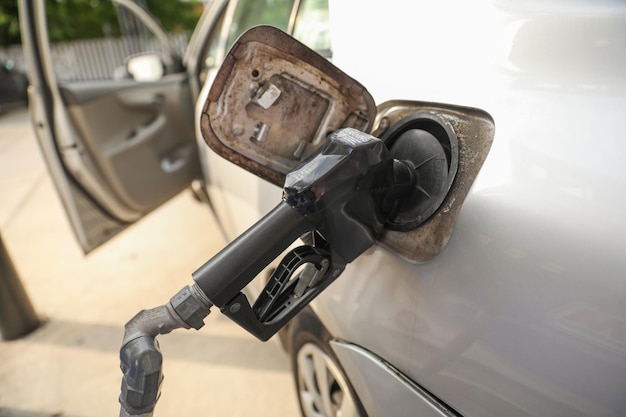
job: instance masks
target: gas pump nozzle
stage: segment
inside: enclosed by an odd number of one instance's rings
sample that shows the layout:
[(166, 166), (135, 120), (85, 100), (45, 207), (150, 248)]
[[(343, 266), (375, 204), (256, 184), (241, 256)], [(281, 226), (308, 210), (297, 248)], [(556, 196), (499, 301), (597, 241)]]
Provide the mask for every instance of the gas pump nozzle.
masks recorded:
[[(168, 304), (138, 313), (127, 325), (120, 357), (123, 374), (120, 416), (152, 415), (160, 390), (162, 358), (155, 337), (177, 328), (200, 328), (212, 305), (219, 307), (223, 313), (261, 340), (266, 341), (338, 277), (347, 265), (372, 245), (383, 230), (386, 220), (401, 208), (404, 194), (413, 187), (418, 179), (412, 164), (393, 159), (382, 141), (358, 130), (347, 128), (332, 132), (323, 148), (286, 175), (282, 201), (270, 212), (192, 274), (195, 283), (176, 294)], [(255, 303), (251, 305), (241, 290), (295, 241), (306, 233), (312, 234), (311, 243), (293, 249), (283, 258)]]

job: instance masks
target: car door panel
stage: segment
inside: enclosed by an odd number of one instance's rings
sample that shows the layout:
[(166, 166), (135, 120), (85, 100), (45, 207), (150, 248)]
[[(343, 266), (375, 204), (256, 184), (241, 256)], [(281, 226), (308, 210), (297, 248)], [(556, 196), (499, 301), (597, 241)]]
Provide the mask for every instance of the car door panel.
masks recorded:
[(166, 77), (162, 82), (144, 84), (131, 82), (122, 87), (114, 81), (97, 83), (92, 89), (81, 86), (75, 92), (71, 85), (61, 87), (62, 96), (67, 105), (69, 117), (85, 150), (91, 156), (97, 170), (122, 205), (133, 211), (145, 213), (176, 193), (198, 175), (199, 169), (196, 147), (194, 139), (192, 101), (185, 74), (174, 74)]
[[(191, 91), (188, 73), (182, 66), (166, 66), (165, 62), (180, 62), (175, 55), (162, 57), (166, 74), (156, 81), (142, 82), (125, 77), (121, 68), (106, 80), (58, 81), (48, 37), (45, 1), (33, 1), (23, 1), (19, 3), (24, 52), (31, 83), (31, 112), (38, 139), (51, 174), (78, 240), (84, 251), (89, 252), (125, 227), (184, 189), (193, 179), (200, 176), (200, 170), (193, 124), (193, 109), (194, 95)], [(134, 10), (137, 6), (126, 1), (114, 0), (120, 5)], [(142, 21), (152, 18), (139, 12), (135, 17)], [(168, 38), (164, 33), (156, 33), (157, 39)], [(146, 22), (151, 29), (155, 29), (156, 22)]]

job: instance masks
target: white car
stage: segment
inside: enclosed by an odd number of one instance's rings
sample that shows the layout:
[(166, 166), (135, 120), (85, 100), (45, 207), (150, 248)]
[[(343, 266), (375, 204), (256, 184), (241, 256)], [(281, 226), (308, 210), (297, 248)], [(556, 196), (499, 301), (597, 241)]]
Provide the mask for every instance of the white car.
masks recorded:
[(464, 203), (450, 237), (429, 260), (380, 242), (349, 264), (341, 276), (287, 327), (282, 336), (292, 359), (299, 400), (304, 416), (622, 416), (626, 407), (626, 264), (624, 259), (626, 218), (623, 124), (626, 119), (626, 5), (617, 1), (558, 1), (454, 0), (436, 1), (214, 0), (209, 2), (183, 57), (166, 48), (162, 67), (145, 78), (58, 83), (49, 54), (43, 1), (20, 1), (23, 37), (32, 88), (29, 99), (39, 141), (80, 243), (88, 252), (196, 180), (194, 189), (209, 200), (229, 238), (234, 238), (280, 201), (281, 188), (256, 177), (210, 151), (199, 132), (199, 119), (214, 75), (230, 46), (244, 30), (259, 23), (277, 26), (321, 54), (368, 89), (377, 104), (397, 100), (444, 103), (482, 109), (496, 121), (493, 145)]

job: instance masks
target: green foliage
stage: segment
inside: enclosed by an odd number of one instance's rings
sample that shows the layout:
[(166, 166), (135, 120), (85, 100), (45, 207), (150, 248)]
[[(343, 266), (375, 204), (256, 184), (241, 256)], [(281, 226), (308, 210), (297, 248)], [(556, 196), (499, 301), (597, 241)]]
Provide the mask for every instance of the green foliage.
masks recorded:
[(6, 46), (20, 43), (19, 21), (18, 17), (17, 2), (16, 0), (0, 0), (0, 46)]
[(200, 16), (203, 10), (203, 6), (202, 1), (198, 0), (188, 1), (181, 1), (147, 0), (147, 6), (149, 11), (159, 22), (162, 27), (168, 32), (173, 33), (189, 32), (193, 31)]
[(48, 19), (48, 34), (51, 42), (67, 41), (78, 39), (100, 38), (106, 36), (120, 36), (117, 14), (115, 7), (112, 2), (108, 1), (92, 0), (46, 0), (46, 8)]
[[(111, 0), (45, 0), (47, 9), (49, 38), (51, 42), (67, 41), (81, 39), (98, 38), (121, 35), (119, 14), (116, 7)], [(202, 0), (134, 0), (147, 7), (150, 12), (160, 23), (167, 32), (192, 32), (202, 12)], [(0, 0), (0, 45), (4, 46), (20, 43), (19, 23), (17, 5), (17, 0)]]

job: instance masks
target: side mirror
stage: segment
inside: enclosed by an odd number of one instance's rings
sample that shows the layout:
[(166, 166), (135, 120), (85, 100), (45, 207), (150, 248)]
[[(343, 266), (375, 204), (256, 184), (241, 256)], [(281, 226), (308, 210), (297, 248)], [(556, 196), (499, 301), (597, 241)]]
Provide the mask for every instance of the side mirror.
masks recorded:
[(164, 74), (164, 64), (159, 54), (155, 53), (144, 53), (142, 54), (134, 55), (127, 60), (126, 65), (126, 70), (135, 81), (144, 82), (152, 82), (160, 80)]

